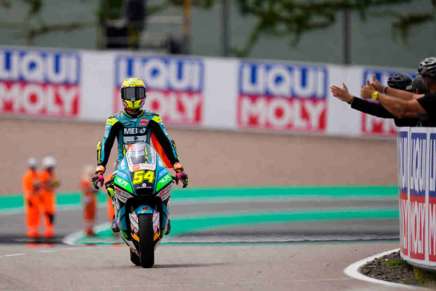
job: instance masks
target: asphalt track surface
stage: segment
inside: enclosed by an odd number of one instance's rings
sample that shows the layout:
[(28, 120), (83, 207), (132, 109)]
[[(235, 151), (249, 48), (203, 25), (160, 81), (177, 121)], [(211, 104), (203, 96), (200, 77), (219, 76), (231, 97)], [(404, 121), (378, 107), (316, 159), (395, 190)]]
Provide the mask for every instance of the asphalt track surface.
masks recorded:
[[(0, 290), (125, 290), (133, 288), (152, 290), (322, 290), (390, 290), (388, 288), (360, 281), (348, 277), (342, 272), (349, 264), (376, 253), (398, 247), (398, 230), (396, 200), (391, 196), (346, 196), (333, 198), (316, 196), (295, 196), (277, 199), (252, 199), (238, 200), (218, 199), (207, 201), (180, 200), (174, 199), (172, 216), (174, 221), (173, 234), (158, 247), (155, 268), (144, 269), (133, 266), (129, 261), (128, 248), (103, 228), (98, 236), (88, 241), (83, 236), (73, 247), (62, 244), (62, 237), (81, 229), (81, 208), (71, 207), (59, 211), (57, 229), (58, 237), (50, 241), (34, 243), (27, 240), (20, 234), (24, 232), (21, 213), (1, 213), (0, 234)], [(105, 209), (99, 208), (99, 222), (105, 222)], [(232, 217), (240, 222), (233, 225)], [(197, 228), (195, 224), (209, 226)], [(107, 242), (109, 237), (109, 245), (98, 244)]]
[[(197, 197), (183, 201), (173, 200), (173, 222), (172, 235), (157, 248), (156, 268), (146, 270), (134, 267), (128, 259), (128, 249), (103, 228), (94, 240), (78, 237), (74, 246), (62, 245), (62, 238), (83, 228), (80, 209), (76, 207), (61, 210), (57, 218), (57, 238), (48, 242), (30, 242), (24, 237), (23, 214), (15, 211), (0, 212), (0, 290), (126, 290), (130, 289), (165, 290), (386, 290), (380, 286), (351, 279), (343, 274), (343, 269), (352, 263), (373, 254), (398, 247), (398, 210), (395, 196), (382, 197), (369, 195), (350, 198), (347, 193), (336, 196), (269, 197), (262, 200), (263, 193), (235, 201), (232, 197), (242, 197), (244, 193), (236, 192), (222, 199), (207, 201)], [(228, 186), (303, 185), (391, 185), (396, 183), (395, 144), (393, 140), (370, 140), (309, 136), (170, 129), (189, 175), (192, 187)], [(0, 194), (19, 193), (26, 159), (30, 156), (41, 157), (49, 153), (58, 159), (58, 175), (61, 180), (61, 192), (76, 191), (83, 165), (95, 162), (95, 145), (103, 133), (103, 123), (44, 122), (1, 118), (0, 134), (3, 139), (0, 154)], [(99, 212), (99, 222), (106, 222), (103, 208)]]

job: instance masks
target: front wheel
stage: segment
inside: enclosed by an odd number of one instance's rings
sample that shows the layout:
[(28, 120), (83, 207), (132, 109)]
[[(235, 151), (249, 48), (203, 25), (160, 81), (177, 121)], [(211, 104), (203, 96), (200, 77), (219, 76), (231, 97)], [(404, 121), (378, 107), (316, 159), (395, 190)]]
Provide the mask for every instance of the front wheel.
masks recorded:
[(154, 264), (154, 242), (153, 238), (154, 234), (153, 229), (153, 214), (143, 214), (138, 216), (139, 232), (139, 251), (140, 265), (145, 268), (151, 268)]

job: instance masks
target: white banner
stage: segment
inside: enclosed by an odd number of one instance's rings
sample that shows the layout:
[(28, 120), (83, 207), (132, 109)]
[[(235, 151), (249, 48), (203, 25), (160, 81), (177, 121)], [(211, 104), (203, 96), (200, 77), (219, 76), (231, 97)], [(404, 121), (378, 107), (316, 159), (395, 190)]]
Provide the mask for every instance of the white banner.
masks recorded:
[(15, 115), (23, 115), (35, 117), (53, 117), (76, 118), (80, 115), (81, 86), (80, 70), (81, 66), (79, 53), (66, 51), (11, 49), (0, 49), (0, 111), (2, 114)]
[(27, 116), (31, 118), (62, 118), (92, 121), (102, 121), (121, 108), (119, 88), (123, 79), (134, 76), (145, 79), (148, 89), (146, 109), (159, 113), (168, 125), (237, 130), (254, 129), (287, 133), (304, 132), (331, 135), (356, 136), (395, 136), (396, 130), (391, 119), (382, 119), (363, 114), (331, 96), (329, 88), (332, 84), (341, 85), (345, 82), (353, 94), (358, 95), (362, 84), (373, 74), (385, 83), (390, 73), (402, 70), (391, 69), (288, 62), (174, 56), (142, 54), (123, 51), (112, 52), (57, 50), (21, 48), (0, 48), (0, 115)]
[(276, 131), (300, 131), (324, 133), (326, 129), (327, 117), (328, 73), (327, 67), (323, 65), (284, 64), (260, 62), (244, 62), (239, 62), (238, 75), (237, 114), (237, 126), (241, 128), (270, 129)]

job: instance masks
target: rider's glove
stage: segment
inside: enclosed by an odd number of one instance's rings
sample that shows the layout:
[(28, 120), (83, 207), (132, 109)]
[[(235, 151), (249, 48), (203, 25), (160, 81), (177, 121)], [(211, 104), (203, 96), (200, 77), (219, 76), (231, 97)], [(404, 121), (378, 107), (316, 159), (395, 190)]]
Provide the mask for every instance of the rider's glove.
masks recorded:
[(95, 188), (97, 189), (103, 186), (104, 182), (104, 175), (103, 175), (105, 171), (105, 167), (101, 165), (100, 165), (96, 167), (95, 174), (94, 174), (91, 179)]
[(176, 184), (179, 184), (179, 182), (182, 182), (183, 188), (187, 187), (189, 181), (188, 176), (184, 171), (184, 169), (181, 163), (177, 162), (173, 166), (176, 173), (175, 180)]

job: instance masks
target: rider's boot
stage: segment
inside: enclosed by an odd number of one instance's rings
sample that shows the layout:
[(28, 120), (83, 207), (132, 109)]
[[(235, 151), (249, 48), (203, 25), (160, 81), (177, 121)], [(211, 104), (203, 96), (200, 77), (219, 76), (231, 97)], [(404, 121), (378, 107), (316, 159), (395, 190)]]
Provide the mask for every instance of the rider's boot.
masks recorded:
[[(113, 184), (113, 179), (111, 179), (105, 184), (108, 196), (112, 199), (112, 202), (114, 206), (115, 193), (115, 190)], [(116, 217), (113, 217), (111, 225), (111, 228), (114, 233), (118, 233), (120, 231), (118, 223)]]

